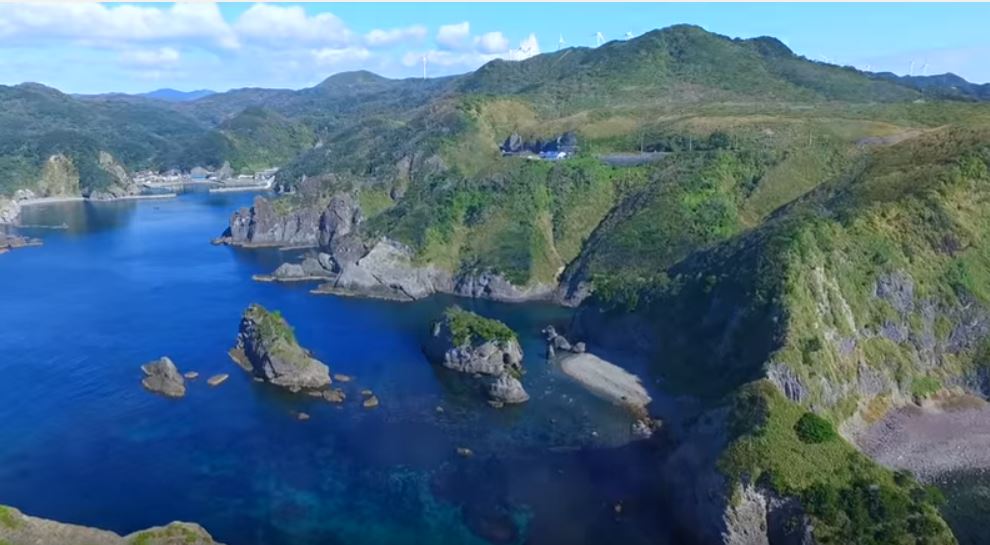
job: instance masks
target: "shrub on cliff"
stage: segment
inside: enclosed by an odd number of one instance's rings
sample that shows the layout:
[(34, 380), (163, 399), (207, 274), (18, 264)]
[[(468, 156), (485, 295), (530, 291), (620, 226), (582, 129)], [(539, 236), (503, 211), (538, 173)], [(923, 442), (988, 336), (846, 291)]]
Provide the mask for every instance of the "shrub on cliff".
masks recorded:
[(802, 442), (813, 444), (828, 441), (836, 437), (836, 431), (829, 421), (811, 412), (805, 412), (794, 426), (795, 433)]

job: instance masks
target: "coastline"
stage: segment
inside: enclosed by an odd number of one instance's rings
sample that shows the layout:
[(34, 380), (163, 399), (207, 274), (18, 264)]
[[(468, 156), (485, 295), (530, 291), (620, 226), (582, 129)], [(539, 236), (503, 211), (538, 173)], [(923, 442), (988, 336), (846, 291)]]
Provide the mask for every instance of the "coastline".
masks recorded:
[(960, 471), (977, 471), (990, 470), (990, 404), (978, 397), (965, 394), (948, 396), (927, 402), (922, 406), (910, 405), (894, 410), (856, 435), (853, 441), (864, 453), (882, 465), (894, 469), (911, 471), (922, 482), (931, 483), (948, 474)]
[(176, 198), (178, 193), (163, 193), (161, 194), (151, 194), (129, 195), (107, 199), (95, 199), (79, 196), (69, 196), (47, 197), (32, 198), (15, 201), (21, 207), (37, 205), (52, 204), (70, 202), (111, 202), (127, 200), (162, 199)]

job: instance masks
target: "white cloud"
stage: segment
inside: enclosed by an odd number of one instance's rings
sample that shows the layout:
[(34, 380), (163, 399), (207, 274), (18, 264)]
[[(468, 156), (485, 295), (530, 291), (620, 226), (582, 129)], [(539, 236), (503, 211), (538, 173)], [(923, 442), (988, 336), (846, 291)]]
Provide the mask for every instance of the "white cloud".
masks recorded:
[(518, 48), (516, 58), (518, 60), (524, 59), (538, 55), (541, 52), (538, 40), (535, 34), (531, 33), (529, 36), (521, 41)]
[(489, 32), (475, 38), (475, 45), (481, 52), (491, 54), (508, 52), (509, 46), (509, 40), (500, 32)]
[(120, 56), (121, 60), (125, 65), (137, 67), (159, 68), (167, 66), (173, 66), (179, 62), (181, 56), (178, 50), (170, 47), (161, 47), (163, 48), (149, 50), (143, 49), (137, 49), (124, 51)]
[(371, 56), (371, 52), (367, 49), (363, 47), (346, 47), (344, 48), (324, 48), (311, 51), (311, 56), (316, 64), (322, 66), (329, 66), (346, 65), (368, 60)]
[[(474, 49), (463, 51), (455, 51), (440, 49), (435, 49), (423, 52), (407, 52), (402, 59), (402, 64), (407, 67), (419, 66), (425, 55), (428, 66), (438, 66), (447, 69), (470, 70), (496, 59), (521, 60), (540, 54), (539, 42), (536, 35), (532, 33), (520, 42), (518, 48), (508, 48), (508, 40), (500, 33), (496, 32), (477, 37), (473, 41)], [(499, 39), (490, 35), (497, 35), (506, 42), (501, 44)], [(484, 42), (488, 35), (488, 44)]]
[(326, 12), (310, 16), (299, 6), (281, 6), (262, 4), (255, 4), (241, 15), (234, 24), (234, 28), (242, 38), (276, 46), (290, 46), (294, 44), (319, 45), (342, 47), (350, 44), (354, 38), (354, 34), (341, 19), (332, 13)]
[(59, 4), (0, 4), (0, 42), (22, 43), (50, 39), (71, 40), (99, 46), (118, 45), (126, 43), (159, 42), (169, 40), (196, 40), (226, 48), (237, 48), (237, 39), (215, 4), (175, 4), (167, 9), (129, 5), (110, 6), (93, 3), (63, 3)]
[(435, 39), (440, 48), (448, 50), (456, 50), (463, 49), (470, 46), (470, 23), (466, 21), (459, 23), (440, 26)]
[(426, 36), (428, 32), (427, 27), (420, 25), (413, 25), (407, 27), (388, 29), (375, 29), (369, 32), (364, 36), (364, 40), (367, 45), (373, 47), (384, 47), (407, 41), (422, 41)]

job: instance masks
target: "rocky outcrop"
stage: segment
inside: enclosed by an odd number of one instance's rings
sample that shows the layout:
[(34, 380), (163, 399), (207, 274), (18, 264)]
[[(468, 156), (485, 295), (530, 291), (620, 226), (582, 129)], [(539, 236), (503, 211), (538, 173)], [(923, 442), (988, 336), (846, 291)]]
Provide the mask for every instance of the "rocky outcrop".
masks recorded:
[(354, 232), (364, 219), (359, 205), (350, 193), (338, 193), (332, 197), (328, 205), (321, 215), (319, 222), (319, 231), (318, 240), (321, 247), (332, 248), (339, 239)]
[(63, 154), (56, 154), (49, 157), (45, 162), (42, 168), (41, 177), (37, 185), (37, 194), (42, 197), (63, 196), (74, 196), (81, 195), (79, 174), (71, 158)]
[(796, 500), (782, 497), (764, 487), (748, 483), (733, 483), (718, 469), (718, 462), (728, 442), (726, 427), (727, 410), (723, 408), (710, 411), (697, 419), (665, 462), (663, 468), (664, 482), (679, 524), (696, 542), (704, 544), (737, 545), (814, 545), (815, 541), (811, 533), (812, 526)]
[(28, 516), (11, 507), (0, 506), (0, 543), (12, 545), (218, 545), (206, 530), (199, 525), (181, 522), (173, 522), (165, 526), (143, 530), (124, 536), (104, 530), (69, 524)]
[(42, 241), (36, 238), (26, 237), (6, 232), (3, 227), (0, 227), (0, 255), (14, 249), (42, 245)]
[(578, 151), (578, 140), (576, 134), (568, 131), (554, 137), (545, 140), (541, 139), (525, 140), (517, 133), (513, 133), (507, 137), (500, 147), (501, 151), (505, 154), (513, 154), (555, 152), (574, 153)]
[(522, 365), (523, 353), (514, 332), (499, 321), (485, 318), (455, 306), (447, 309), (443, 318), (434, 325), (432, 333), (424, 346), (424, 351), (431, 360), (450, 370), (472, 375), (485, 375), (494, 379), (486, 384), (486, 390), (491, 400), (502, 403), (520, 403), (530, 399), (519, 380), (523, 372)]
[(366, 254), (352, 261), (338, 252), (334, 253), (335, 263), (339, 270), (338, 275), (331, 281), (313, 290), (317, 293), (324, 293), (373, 297), (396, 300), (417, 300), (439, 292), (450, 292), (451, 278), (447, 272), (432, 266), (421, 266), (414, 264), (412, 251), (407, 247), (397, 242), (387, 239), (380, 239)]
[(311, 207), (303, 207), (285, 211), (277, 210), (271, 201), (261, 196), (256, 196), (252, 207), (239, 209), (232, 215), (229, 226), (219, 238), (215, 239), (214, 243), (248, 247), (279, 246), (316, 246), (319, 239), (320, 211)]
[(487, 272), (462, 274), (456, 278), (453, 293), (461, 296), (488, 299), (506, 302), (521, 302), (539, 300), (547, 300), (553, 297), (556, 287), (548, 284), (537, 284), (530, 286), (517, 286), (508, 281), (503, 275), (494, 272), (486, 271)]
[(110, 184), (103, 188), (84, 191), (83, 196), (93, 200), (111, 200), (140, 194), (141, 190), (127, 171), (125, 167), (115, 160), (113, 156), (102, 150), (99, 154), (99, 165), (110, 177)]
[(508, 373), (504, 373), (488, 386), (488, 394), (491, 399), (497, 402), (508, 404), (516, 404), (525, 402), (529, 400), (529, 396), (518, 379)]
[(236, 345), (231, 354), (235, 361), (248, 372), (264, 381), (296, 391), (303, 389), (316, 389), (324, 387), (331, 383), (329, 368), (299, 345), (291, 328), (279, 313), (269, 311), (257, 304), (252, 304), (244, 313), (241, 320)]
[(172, 397), (176, 398), (185, 396), (186, 390), (184, 378), (170, 358), (166, 357), (142, 365), (141, 369), (145, 376), (141, 384), (148, 390), (168, 397)]
[(17, 199), (9, 199), (4, 197), (0, 197), (0, 224), (16, 224), (19, 220), (21, 207)]

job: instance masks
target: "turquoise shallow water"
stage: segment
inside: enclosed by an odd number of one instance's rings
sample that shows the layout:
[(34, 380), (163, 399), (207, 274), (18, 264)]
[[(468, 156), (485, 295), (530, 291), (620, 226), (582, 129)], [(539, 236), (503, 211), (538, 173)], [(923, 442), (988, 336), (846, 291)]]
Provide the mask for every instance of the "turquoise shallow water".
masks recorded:
[[(68, 224), (65, 230), (24, 229), (45, 239), (45, 245), (0, 255), (0, 423), (0, 502), (39, 516), (126, 532), (175, 520), (196, 521), (229, 545), (347, 543), (609, 543), (667, 543), (673, 538), (651, 474), (658, 454), (645, 445), (625, 446), (630, 423), (624, 414), (580, 389), (543, 360), (539, 331), (548, 322), (565, 327), (569, 311), (547, 305), (508, 305), (460, 300), (460, 304), (508, 323), (521, 334), (528, 372), (523, 380), (533, 399), (523, 407), (495, 410), (486, 405), (475, 386), (426, 362), (419, 347), (430, 323), (452, 299), (444, 297), (408, 304), (309, 295), (309, 286), (252, 283), (250, 275), (270, 272), (280, 260), (277, 250), (243, 250), (211, 246), (207, 241), (222, 230), (232, 209), (249, 203), (253, 195), (192, 193), (177, 199), (110, 203), (67, 203), (26, 208), (24, 224)], [(298, 339), (336, 372), (353, 375), (348, 402), (338, 407), (252, 382), (227, 357), (242, 310), (253, 301), (281, 311), (295, 328)], [(139, 364), (168, 354), (182, 370), (201, 373), (182, 400), (167, 400), (141, 389)], [(362, 410), (357, 401), (362, 388), (374, 389), (383, 405), (375, 411)], [(206, 376), (229, 372), (231, 379), (214, 390), (205, 385)], [(465, 460), (455, 455), (456, 446), (470, 447), (477, 455)], [(310, 413), (310, 421), (296, 421), (297, 411)]]

